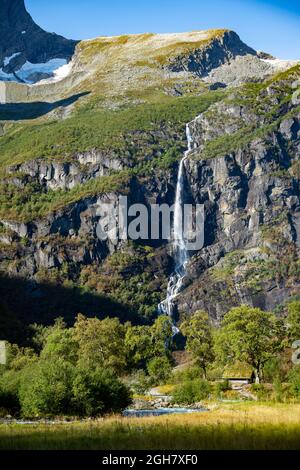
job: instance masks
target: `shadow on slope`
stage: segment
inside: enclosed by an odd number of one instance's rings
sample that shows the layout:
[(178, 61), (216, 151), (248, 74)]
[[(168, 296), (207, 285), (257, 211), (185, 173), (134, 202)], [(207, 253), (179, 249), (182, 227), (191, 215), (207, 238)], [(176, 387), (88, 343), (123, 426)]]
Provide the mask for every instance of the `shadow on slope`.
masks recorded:
[(11, 121), (24, 120), (35, 119), (47, 114), (52, 111), (60, 107), (65, 108), (73, 104), (77, 101), (82, 97), (91, 93), (89, 92), (84, 92), (79, 94), (73, 95), (71, 97), (51, 103), (49, 102), (16, 103), (0, 104), (0, 121)]
[(118, 317), (122, 322), (129, 321), (135, 324), (144, 322), (139, 316), (128, 307), (108, 297), (84, 291), (83, 289), (51, 284), (39, 284), (34, 281), (28, 281), (23, 279), (0, 276), (0, 340), (7, 340), (11, 342), (16, 342), (20, 344), (25, 344), (29, 338), (28, 329), (29, 325), (35, 323), (45, 325), (51, 325), (56, 318), (61, 317), (65, 320), (68, 325), (72, 325), (78, 313), (81, 313), (88, 317), (96, 317), (100, 318), (111, 317)]

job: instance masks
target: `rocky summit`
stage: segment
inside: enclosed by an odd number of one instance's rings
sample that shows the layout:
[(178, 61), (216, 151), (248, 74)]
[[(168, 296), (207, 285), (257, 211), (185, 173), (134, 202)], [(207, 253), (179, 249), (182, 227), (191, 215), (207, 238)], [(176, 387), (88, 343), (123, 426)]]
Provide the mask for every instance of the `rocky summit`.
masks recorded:
[[(216, 324), (231, 307), (242, 303), (270, 310), (283, 308), (287, 300), (299, 295), (300, 201), (299, 185), (300, 119), (300, 63), (279, 60), (246, 46), (236, 33), (228, 30), (214, 30), (175, 34), (145, 34), (98, 38), (78, 43), (73, 54), (75, 43), (45, 32), (35, 25), (25, 10), (23, 1), (1, 2), (0, 65), (4, 73), (16, 76), (26, 61), (34, 63), (62, 58), (70, 61), (67, 74), (59, 80), (47, 80), (34, 85), (3, 81), (0, 85), (0, 221), (1, 306), (6, 324), (13, 324), (16, 337), (22, 325), (39, 321), (47, 324), (60, 315), (71, 323), (78, 312), (101, 317), (111, 315), (141, 323), (150, 322), (156, 317), (159, 305), (166, 297), (170, 277), (174, 271), (174, 257), (170, 244), (165, 239), (110, 243), (97, 237), (97, 210), (108, 203), (116, 205), (120, 195), (128, 196), (129, 203), (156, 204), (173, 204), (176, 198), (179, 165), (184, 155), (182, 185), (183, 196), (190, 202), (205, 205), (205, 235), (203, 249), (189, 254), (185, 274), (174, 301), (175, 321), (200, 309), (207, 310)], [(10, 18), (17, 18), (12, 29)]]
[(52, 70), (69, 61), (73, 54), (76, 45), (76, 41), (68, 40), (53, 33), (46, 32), (35, 23), (25, 8), (24, 0), (1, 0), (0, 5), (0, 80), (12, 80), (34, 82), (50, 77)]

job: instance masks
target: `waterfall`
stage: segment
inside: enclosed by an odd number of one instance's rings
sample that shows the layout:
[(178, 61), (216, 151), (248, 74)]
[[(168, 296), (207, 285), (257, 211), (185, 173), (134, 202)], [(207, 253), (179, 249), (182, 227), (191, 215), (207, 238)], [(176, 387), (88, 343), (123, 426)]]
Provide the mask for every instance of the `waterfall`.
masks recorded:
[[(180, 162), (178, 173), (176, 191), (174, 211), (174, 223), (172, 237), (171, 241), (175, 267), (175, 271), (170, 277), (167, 290), (167, 296), (165, 300), (159, 304), (158, 310), (160, 314), (168, 315), (174, 323), (174, 302), (181, 290), (186, 273), (186, 267), (189, 256), (183, 231), (183, 214), (184, 194), (185, 172), (185, 161), (189, 153), (192, 149), (193, 141), (188, 123), (186, 126), (186, 133), (188, 144), (188, 148)], [(173, 329), (174, 336), (179, 332), (178, 328), (174, 324)]]

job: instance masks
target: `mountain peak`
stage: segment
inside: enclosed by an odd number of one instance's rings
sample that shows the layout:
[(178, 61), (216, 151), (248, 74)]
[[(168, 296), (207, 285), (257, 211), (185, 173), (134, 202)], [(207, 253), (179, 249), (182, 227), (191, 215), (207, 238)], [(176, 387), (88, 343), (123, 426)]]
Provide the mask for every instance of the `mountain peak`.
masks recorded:
[[(60, 60), (59, 65), (62, 65), (70, 60), (74, 52), (77, 42), (52, 33), (48, 33), (38, 26), (27, 11), (25, 5), (24, 0), (1, 0), (0, 7), (0, 80), (18, 79), (22, 81), (24, 76), (26, 82), (26, 72), (19, 77), (18, 72), (25, 64), (44, 64), (55, 59)], [(48, 73), (41, 74), (40, 78), (45, 78), (52, 75)], [(31, 68), (27, 67), (28, 73), (32, 73)], [(38, 81), (33, 79), (28, 82)], [(38, 73), (35, 78), (39, 78)]]

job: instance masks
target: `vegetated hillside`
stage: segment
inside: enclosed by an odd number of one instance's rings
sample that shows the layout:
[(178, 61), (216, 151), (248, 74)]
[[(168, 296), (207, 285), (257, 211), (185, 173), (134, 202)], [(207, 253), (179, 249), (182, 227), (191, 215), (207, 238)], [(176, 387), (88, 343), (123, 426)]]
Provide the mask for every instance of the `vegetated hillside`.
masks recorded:
[[(70, 76), (58, 83), (32, 86), (28, 103), (1, 105), (0, 169), (1, 269), (3, 281), (2, 309), (8, 319), (14, 314), (16, 323), (47, 322), (58, 316), (65, 316), (70, 323), (78, 311), (88, 315), (111, 315), (143, 322), (152, 320), (157, 313), (157, 303), (165, 297), (168, 278), (173, 269), (172, 256), (165, 241), (113, 245), (96, 238), (97, 217), (95, 213), (100, 204), (117, 201), (119, 194), (128, 194), (130, 202), (155, 203), (174, 202), (179, 161), (187, 147), (185, 128), (188, 121), (196, 147), (186, 162), (187, 187), (191, 200), (206, 205), (205, 248), (190, 260), (185, 288), (178, 298), (179, 314), (192, 312), (203, 306), (216, 321), (233, 305), (242, 302), (273, 308), (298, 292), (299, 188), (299, 104), (296, 92), (299, 85), (299, 66), (274, 76), (275, 66), (266, 63), (251, 49), (244, 45), (235, 33), (228, 31), (211, 31), (173, 35), (143, 35), (102, 38), (81, 43), (77, 47)], [(226, 72), (227, 82), (217, 83), (211, 74), (225, 66), (244, 68), (246, 60), (251, 74), (242, 75), (238, 83)], [(51, 110), (42, 106), (44, 100), (51, 101)], [(23, 296), (25, 303), (15, 302)]]

